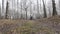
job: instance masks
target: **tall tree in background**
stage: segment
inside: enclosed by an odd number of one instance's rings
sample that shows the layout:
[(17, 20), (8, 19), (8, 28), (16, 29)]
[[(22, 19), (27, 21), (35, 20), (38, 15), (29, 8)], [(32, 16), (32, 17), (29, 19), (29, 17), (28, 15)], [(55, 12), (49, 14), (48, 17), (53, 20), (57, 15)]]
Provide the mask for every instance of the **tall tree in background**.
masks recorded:
[(50, 7), (48, 7), (49, 13), (49, 17), (51, 17), (51, 12)]
[(41, 4), (41, 0), (40, 0), (40, 11), (42, 11), (42, 10), (41, 7), (42, 8)]
[(18, 13), (18, 1), (20, 0), (17, 0), (17, 20), (19, 18)]
[(0, 19), (1, 17), (1, 4), (0, 6)]
[[(12, 2), (12, 10), (13, 12), (13, 0), (11, 0)], [(13, 13), (12, 13), (11, 17), (13, 20)]]
[(39, 14), (39, 5), (38, 0), (37, 1), (37, 11)]
[(39, 20), (40, 16), (39, 9), (39, 4), (38, 0), (37, 1), (37, 11), (38, 15), (37, 17)]
[(57, 15), (56, 7), (55, 2), (55, 0), (52, 0), (52, 4), (53, 10), (53, 16)]
[[(12, 19), (17, 19), (17, 14), (16, 16), (17, 12), (16, 13), (17, 5), (17, 0), (12, 0), (12, 11), (13, 11), (12, 15)], [(16, 1), (16, 2), (15, 3), (15, 1)]]
[(25, 8), (26, 14), (26, 21), (27, 19), (27, 9), (28, 7)]
[[(2, 12), (4, 12), (4, 0), (2, 0)], [(3, 16), (2, 17), (3, 19)]]
[(8, 19), (8, 2), (7, 0), (6, 8), (5, 19)]
[(44, 2), (44, 0), (42, 0), (43, 4), (44, 14), (44, 18), (48, 17), (47, 16), (46, 10)]
[(60, 8), (60, 0), (59, 1), (59, 10)]
[(21, 20), (23, 16), (22, 15), (22, 0), (20, 2), (21, 8), (20, 13), (21, 11)]
[(31, 0), (30, 1), (30, 20), (32, 20), (32, 4)]
[(14, 19), (16, 19), (16, 12), (15, 14), (16, 10), (16, 2), (15, 1), (17, 0), (13, 0), (13, 5), (14, 3), (13, 8), (14, 6), (14, 12), (13, 10), (14, 14)]
[(26, 21), (27, 19), (27, 8), (28, 8), (27, 4), (27, 0), (24, 0), (24, 1), (23, 5), (24, 3), (23, 7), (24, 5), (24, 9), (26, 12)]

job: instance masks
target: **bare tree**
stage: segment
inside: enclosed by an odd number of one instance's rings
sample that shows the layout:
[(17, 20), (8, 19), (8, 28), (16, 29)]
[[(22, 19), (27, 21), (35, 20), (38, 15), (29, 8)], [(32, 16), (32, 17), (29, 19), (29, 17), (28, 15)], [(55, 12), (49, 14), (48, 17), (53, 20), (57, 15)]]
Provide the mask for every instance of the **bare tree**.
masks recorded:
[(57, 15), (56, 7), (55, 2), (55, 0), (52, 0), (52, 4), (53, 10), (53, 16)]
[(43, 4), (44, 14), (44, 18), (46, 18), (47, 17), (46, 10), (44, 2), (44, 0), (42, 0)]
[(39, 14), (39, 5), (38, 0), (37, 1), (37, 11)]
[(28, 7), (25, 8), (26, 14), (26, 21), (27, 19), (27, 9)]
[(23, 5), (24, 3), (23, 7), (24, 5), (24, 9), (26, 12), (26, 21), (27, 19), (27, 8), (28, 8), (27, 4), (27, 0), (24, 0), (24, 1)]
[(30, 0), (30, 20), (32, 20), (32, 1)]
[(8, 19), (8, 2), (7, 0), (6, 8), (5, 19)]
[(49, 17), (51, 17), (51, 12), (50, 7), (48, 7), (49, 13)]
[[(11, 0), (12, 2), (12, 12), (13, 10), (13, 0)], [(12, 14), (11, 17), (13, 20), (13, 12), (10, 14)]]
[(17, 1), (17, 20), (19, 16), (18, 15), (18, 0)]
[(39, 9), (39, 4), (38, 0), (37, 1), (37, 9), (38, 15), (37, 17), (39, 20), (40, 16)]
[(23, 5), (22, 4), (22, 0), (20, 1), (21, 11), (20, 9), (21, 15), (21, 20), (23, 16), (22, 15), (22, 9)]
[(0, 19), (1, 17), (1, 4), (0, 6)]
[(59, 1), (59, 9), (60, 7), (60, 0)]
[(25, 1), (25, 5), (26, 17), (26, 21), (27, 19), (27, 8), (29, 7), (26, 6), (27, 0)]
[[(4, 12), (4, 0), (2, 0), (2, 12)], [(3, 19), (3, 16), (2, 17)]]
[(42, 11), (41, 8), (42, 8), (41, 5), (41, 0), (40, 1), (40, 11)]

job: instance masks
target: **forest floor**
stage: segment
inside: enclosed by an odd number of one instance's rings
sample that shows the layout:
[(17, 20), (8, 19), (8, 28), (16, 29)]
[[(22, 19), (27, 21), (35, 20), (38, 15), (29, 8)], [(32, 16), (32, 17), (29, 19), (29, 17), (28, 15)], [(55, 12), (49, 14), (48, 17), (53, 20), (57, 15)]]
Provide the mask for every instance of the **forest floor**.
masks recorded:
[(47, 18), (46, 18), (34, 20), (15, 20), (5, 19), (1, 19), (0, 22), (0, 34), (60, 34), (60, 16), (55, 16)]

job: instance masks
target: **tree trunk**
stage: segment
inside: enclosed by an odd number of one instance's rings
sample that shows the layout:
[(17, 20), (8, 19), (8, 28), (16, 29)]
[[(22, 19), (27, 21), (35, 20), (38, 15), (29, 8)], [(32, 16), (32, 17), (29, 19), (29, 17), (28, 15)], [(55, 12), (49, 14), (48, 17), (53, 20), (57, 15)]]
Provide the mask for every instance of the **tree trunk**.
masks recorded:
[(27, 19), (27, 8), (28, 8), (26, 4), (27, 2), (27, 0), (24, 0), (24, 8), (26, 12), (26, 21)]
[(55, 2), (55, 0), (52, 0), (52, 4), (53, 10), (53, 16), (57, 15), (56, 7)]
[(43, 4), (44, 14), (44, 18), (46, 18), (47, 17), (46, 10), (44, 2), (44, 0), (42, 0)]
[(6, 8), (6, 12), (5, 19), (8, 19), (8, 2), (7, 0)]
[(0, 6), (0, 20), (1, 18), (1, 4)]
[(25, 8), (26, 14), (26, 21), (27, 19), (27, 8)]
[(60, 0), (59, 1), (59, 9), (60, 7)]
[(30, 20), (32, 20), (32, 4), (31, 0), (30, 1)]
[(37, 11), (39, 14), (39, 7), (38, 0), (37, 1)]
[(22, 9), (23, 6), (22, 3), (23, 5), (22, 0), (20, 2), (21, 9), (20, 10), (21, 13), (20, 18), (23, 19), (22, 11), (23, 7)]
[[(2, 0), (2, 14), (4, 11), (4, 0)], [(1, 17), (4, 18), (4, 16)]]
[(17, 20), (19, 18), (18, 7), (18, 0), (17, 1)]

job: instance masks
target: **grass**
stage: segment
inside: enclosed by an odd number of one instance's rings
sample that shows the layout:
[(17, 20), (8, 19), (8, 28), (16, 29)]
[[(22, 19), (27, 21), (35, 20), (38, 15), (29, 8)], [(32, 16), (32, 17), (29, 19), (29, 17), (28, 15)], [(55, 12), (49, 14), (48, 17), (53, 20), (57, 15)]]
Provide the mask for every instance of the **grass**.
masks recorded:
[[(59, 26), (60, 24), (59, 23), (60, 23), (60, 17), (59, 16), (50, 17), (50, 18), (39, 19), (39, 20), (10, 20), (10, 19), (7, 20), (7, 19), (2, 19), (2, 20), (0, 20), (0, 34), (55, 34), (56, 31), (57, 29), (54, 29), (53, 26), (55, 27), (55, 24), (57, 26), (57, 25)], [(60, 31), (57, 31), (60, 32)], [(54, 23), (53, 23), (54, 22)], [(60, 29), (59, 29), (60, 30)]]

